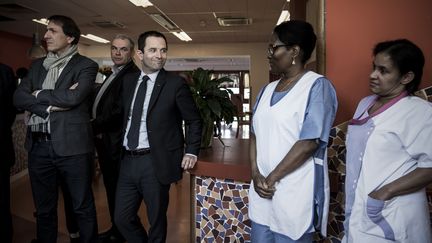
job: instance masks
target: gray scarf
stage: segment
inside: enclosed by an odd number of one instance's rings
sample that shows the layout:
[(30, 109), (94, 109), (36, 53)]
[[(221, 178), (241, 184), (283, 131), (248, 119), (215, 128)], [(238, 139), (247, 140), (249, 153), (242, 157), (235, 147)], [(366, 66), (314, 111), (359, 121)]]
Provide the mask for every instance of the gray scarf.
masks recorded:
[[(77, 45), (73, 45), (59, 56), (51, 52), (49, 52), (43, 63), (44, 67), (48, 72), (46, 76), (42, 85), (42, 90), (51, 90), (55, 89), (55, 85), (60, 74), (60, 70), (62, 70), (73, 56), (78, 53), (77, 49)], [(32, 132), (43, 132), (48, 133), (50, 132), (49, 125), (49, 116), (45, 119), (36, 115), (37, 114), (32, 114), (29, 120), (28, 126), (30, 126)]]

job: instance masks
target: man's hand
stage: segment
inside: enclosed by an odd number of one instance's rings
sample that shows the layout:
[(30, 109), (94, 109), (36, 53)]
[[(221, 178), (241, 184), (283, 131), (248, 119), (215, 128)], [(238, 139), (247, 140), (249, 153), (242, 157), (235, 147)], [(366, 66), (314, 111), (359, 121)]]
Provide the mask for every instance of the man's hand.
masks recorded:
[(275, 187), (271, 187), (267, 185), (266, 179), (259, 171), (255, 171), (252, 176), (252, 177), (254, 184), (254, 188), (260, 197), (270, 199), (272, 198), (276, 190)]
[(195, 165), (197, 161), (197, 158), (198, 157), (186, 154), (185, 154), (182, 161), (181, 166), (184, 170), (192, 169)]

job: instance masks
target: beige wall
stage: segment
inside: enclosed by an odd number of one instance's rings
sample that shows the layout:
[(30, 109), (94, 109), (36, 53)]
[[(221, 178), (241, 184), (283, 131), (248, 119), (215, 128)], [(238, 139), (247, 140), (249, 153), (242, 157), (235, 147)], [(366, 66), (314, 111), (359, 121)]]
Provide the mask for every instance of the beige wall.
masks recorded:
[[(175, 44), (169, 45), (168, 57), (206, 57), (229, 56), (235, 56), (239, 55), (244, 56), (250, 56), (250, 83), (251, 81), (253, 104), (254, 104), (256, 95), (263, 86), (268, 83), (269, 75), (269, 65), (266, 57), (267, 43), (245, 43), (237, 44), (239, 43), (209, 44), (195, 44), (189, 43), (185, 44)], [(81, 54), (94, 58), (109, 57), (109, 46), (92, 46), (90, 47), (86, 47), (80, 48)]]

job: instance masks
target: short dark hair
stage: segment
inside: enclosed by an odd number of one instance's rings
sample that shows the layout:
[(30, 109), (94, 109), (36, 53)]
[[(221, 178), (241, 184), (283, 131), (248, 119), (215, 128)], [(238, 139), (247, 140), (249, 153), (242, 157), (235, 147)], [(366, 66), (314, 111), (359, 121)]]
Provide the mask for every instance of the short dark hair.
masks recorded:
[(398, 39), (377, 43), (373, 50), (373, 55), (375, 56), (380, 53), (384, 53), (388, 55), (398, 69), (401, 76), (406, 74), (411, 71), (414, 73), (414, 77), (412, 81), (405, 86), (407, 92), (411, 94), (418, 90), (422, 78), (423, 72), (423, 68), (425, 63), (425, 59), (422, 50), (416, 45), (412, 42), (406, 39)]
[(130, 41), (129, 42), (130, 50), (133, 51), (135, 46), (135, 44), (132, 38), (127, 35), (123, 34), (118, 34), (111, 40), (113, 41), (117, 39), (126, 40)]
[(73, 37), (74, 39), (71, 44), (76, 45), (79, 41), (81, 32), (74, 20), (69, 17), (61, 15), (54, 15), (48, 18), (48, 22), (53, 22), (58, 25), (62, 27), (63, 31), (66, 36)]
[(300, 47), (302, 54), (301, 61), (304, 65), (308, 61), (315, 47), (316, 41), (316, 36), (313, 29), (312, 25), (307, 22), (299, 20), (291, 20), (282, 23), (276, 26), (273, 31), (278, 37), (280, 41), (287, 45), (297, 45)]
[(138, 39), (138, 49), (144, 52), (145, 42), (148, 37), (159, 37), (164, 39), (166, 44), (167, 49), (168, 48), (168, 44), (165, 36), (161, 33), (157, 31), (148, 31), (141, 34), (140, 35)]

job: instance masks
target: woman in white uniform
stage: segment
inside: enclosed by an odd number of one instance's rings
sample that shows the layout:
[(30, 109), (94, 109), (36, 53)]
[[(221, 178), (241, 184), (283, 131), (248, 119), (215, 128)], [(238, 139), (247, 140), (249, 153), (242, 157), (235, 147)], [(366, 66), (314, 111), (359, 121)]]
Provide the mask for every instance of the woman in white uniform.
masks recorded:
[(336, 93), (330, 81), (321, 75), (314, 72), (305, 70), (305, 65), (315, 47), (316, 37), (312, 27), (309, 23), (302, 21), (288, 21), (276, 26), (269, 44), (268, 57), (272, 72), (281, 76), (279, 80), (272, 82), (262, 89), (258, 96), (253, 115), (253, 129), (250, 146), (252, 174), (253, 179), (249, 193), (249, 216), (252, 221), (252, 242), (262, 243), (283, 242), (312, 242), (314, 232), (319, 230), (325, 235), (326, 231), (329, 193), (326, 158), (326, 150), (330, 129), (334, 120), (337, 107)]
[(412, 95), (418, 88), (421, 80), (425, 60), (422, 51), (412, 42), (403, 39), (383, 42), (376, 45), (373, 51), (373, 69), (371, 74), (369, 87), (373, 94), (365, 98), (360, 102), (348, 128), (347, 142), (346, 175), (346, 218), (344, 223), (345, 231), (344, 242), (368, 242), (372, 243), (389, 242), (424, 243), (432, 242), (431, 229), (425, 188), (432, 180), (432, 104)]

